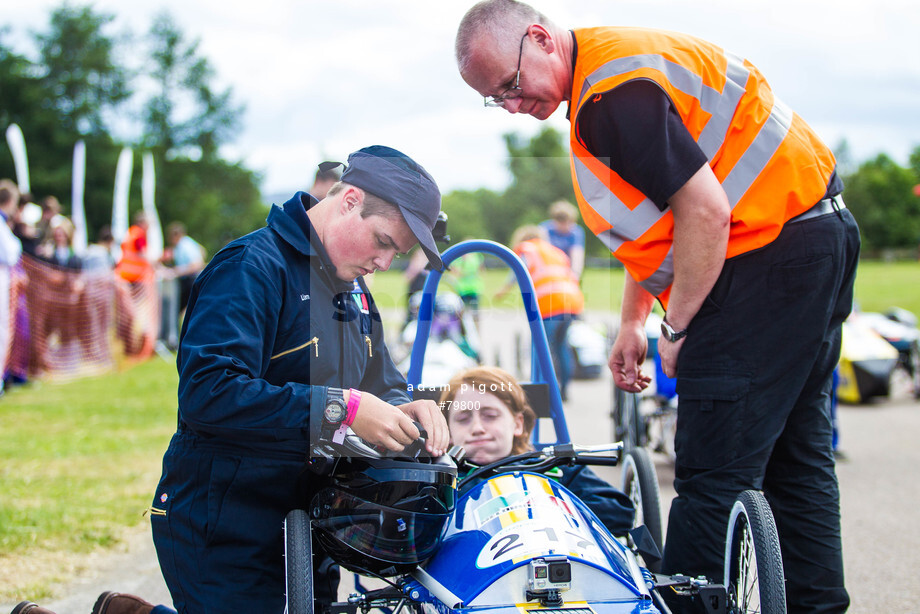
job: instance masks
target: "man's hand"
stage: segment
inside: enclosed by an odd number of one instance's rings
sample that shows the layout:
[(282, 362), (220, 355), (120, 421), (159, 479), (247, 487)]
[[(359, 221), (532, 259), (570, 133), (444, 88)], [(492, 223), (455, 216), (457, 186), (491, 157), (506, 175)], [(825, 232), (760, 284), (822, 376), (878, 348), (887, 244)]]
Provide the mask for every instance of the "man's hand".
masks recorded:
[(658, 342), (658, 351), (661, 358), (662, 370), (667, 377), (672, 378), (676, 377), (676, 371), (678, 356), (681, 348), (686, 338), (684, 337), (675, 342), (671, 342), (661, 337)]
[(400, 410), (421, 424), (428, 434), (426, 448), (432, 456), (437, 457), (445, 453), (450, 441), (449, 428), (438, 405), (432, 400), (419, 400), (398, 406)]
[[(390, 404), (367, 392), (362, 391), (361, 401), (351, 427), (355, 434), (368, 443), (380, 446), (393, 451), (401, 451), (419, 437), (419, 432), (409, 415), (399, 408)], [(418, 420), (424, 427), (428, 428), (422, 420)], [(346, 390), (346, 396), (351, 395)]]
[(642, 373), (642, 365), (645, 359), (647, 350), (647, 339), (644, 327), (638, 324), (631, 325), (623, 324), (619, 331), (610, 356), (608, 365), (613, 375), (616, 386), (629, 392), (640, 392), (646, 389), (651, 381), (651, 377)]

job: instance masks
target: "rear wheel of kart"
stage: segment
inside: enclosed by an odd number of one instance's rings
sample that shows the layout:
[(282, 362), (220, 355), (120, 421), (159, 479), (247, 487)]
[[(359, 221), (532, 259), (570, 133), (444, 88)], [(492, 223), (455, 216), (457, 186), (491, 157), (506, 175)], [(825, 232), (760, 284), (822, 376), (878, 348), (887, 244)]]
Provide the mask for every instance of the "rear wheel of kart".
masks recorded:
[[(663, 553), (663, 536), (659, 486), (653, 462), (648, 452), (642, 448), (633, 448), (625, 452), (622, 464), (622, 489), (633, 503), (636, 513), (633, 526), (638, 527), (643, 525), (647, 528), (659, 551)], [(656, 562), (647, 565), (650, 571), (657, 572), (660, 565)]]
[(739, 495), (731, 512), (727, 534), (724, 566), (725, 570), (724, 583), (728, 590), (728, 612), (735, 614), (750, 613), (777, 614), (786, 612), (786, 601), (783, 564), (775, 522), (768, 503), (760, 491), (748, 490)]
[(312, 547), (309, 517), (304, 510), (292, 510), (286, 517), (284, 523), (287, 614), (314, 614), (313, 603)]
[(911, 377), (913, 397), (920, 400), (920, 342), (915, 341), (910, 346), (908, 361), (909, 365), (908, 371)]
[(645, 445), (646, 441), (644, 423), (639, 408), (639, 399), (638, 394), (626, 391), (614, 386), (614, 404), (611, 414), (614, 426), (614, 441), (622, 441), (626, 450)]

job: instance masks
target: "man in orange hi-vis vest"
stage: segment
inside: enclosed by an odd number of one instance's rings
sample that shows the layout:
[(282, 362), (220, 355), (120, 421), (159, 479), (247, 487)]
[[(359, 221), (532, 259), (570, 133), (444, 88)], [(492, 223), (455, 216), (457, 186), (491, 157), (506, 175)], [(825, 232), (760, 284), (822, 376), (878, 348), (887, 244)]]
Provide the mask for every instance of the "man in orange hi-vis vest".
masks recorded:
[(756, 66), (710, 43), (688, 35), (651, 29), (611, 27), (564, 30), (528, 5), (512, 0), (485, 0), (467, 11), (455, 41), (460, 76), (492, 106), (544, 120), (568, 101), (572, 175), (579, 207), (586, 224), (628, 269), (619, 331), (609, 362), (617, 387), (638, 393), (651, 381), (641, 368), (647, 345), (644, 323), (656, 299), (666, 310), (659, 350), (666, 375), (677, 377), (680, 416), (676, 434), (676, 497), (670, 515), (662, 571), (722, 579), (724, 532), (733, 498), (744, 489), (762, 489), (773, 509), (781, 542), (790, 612), (843, 612), (850, 601), (844, 585), (837, 485), (830, 418), (831, 377), (839, 356), (840, 327), (851, 308), (859, 244), (857, 224), (843, 203), (834, 156), (809, 126), (777, 98)]
[(125, 280), (133, 283), (153, 279), (154, 269), (147, 257), (147, 231), (149, 223), (144, 212), (138, 212), (134, 218), (134, 224), (128, 228), (128, 232), (121, 244), (122, 255), (116, 266), (116, 272)]

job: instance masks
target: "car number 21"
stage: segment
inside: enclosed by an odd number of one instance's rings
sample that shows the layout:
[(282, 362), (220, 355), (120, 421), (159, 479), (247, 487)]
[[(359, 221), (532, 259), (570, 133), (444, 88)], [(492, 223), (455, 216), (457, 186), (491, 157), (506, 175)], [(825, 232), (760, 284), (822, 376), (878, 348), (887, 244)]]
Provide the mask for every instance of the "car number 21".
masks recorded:
[(597, 560), (603, 556), (595, 543), (579, 532), (569, 529), (562, 530), (540, 523), (529, 521), (522, 521), (505, 528), (493, 535), (480, 551), (475, 565), (480, 568), (490, 567), (509, 561), (525, 560), (533, 557), (552, 553), (569, 555), (586, 560)]

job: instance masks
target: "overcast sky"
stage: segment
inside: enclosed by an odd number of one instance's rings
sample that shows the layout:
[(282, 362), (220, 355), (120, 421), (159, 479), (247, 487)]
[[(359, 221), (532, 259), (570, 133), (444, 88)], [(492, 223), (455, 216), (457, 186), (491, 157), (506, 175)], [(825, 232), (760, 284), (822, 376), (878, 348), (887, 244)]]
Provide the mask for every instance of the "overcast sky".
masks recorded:
[[(243, 129), (226, 153), (264, 175), (263, 192), (270, 195), (309, 187), (316, 164), (325, 159), (344, 160), (348, 153), (369, 144), (391, 145), (414, 157), (433, 174), (444, 192), (459, 188), (504, 188), (508, 182), (502, 133), (514, 131), (530, 137), (542, 126), (535, 118), (484, 108), (480, 97), (460, 80), (453, 57), (453, 42), (459, 20), (473, 2), (454, 0), (259, 0), (251, 3), (215, 0), (95, 0), (94, 8), (116, 15), (114, 29), (129, 28), (139, 34), (147, 31), (152, 15), (166, 8), (187, 36), (201, 39), (200, 51), (217, 68), (220, 86), (233, 86), (236, 101), (246, 105)], [(700, 36), (752, 61), (764, 73), (778, 95), (811, 124), (832, 148), (846, 138), (855, 163), (885, 152), (905, 166), (910, 151), (920, 142), (920, 4), (914, 0), (536, 0), (531, 3), (561, 26), (632, 25), (676, 30)], [(0, 23), (12, 28), (15, 42), (33, 30), (46, 31), (50, 10), (62, 2), (47, 0), (7, 0)], [(548, 122), (567, 131), (564, 104)]]

